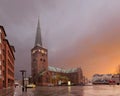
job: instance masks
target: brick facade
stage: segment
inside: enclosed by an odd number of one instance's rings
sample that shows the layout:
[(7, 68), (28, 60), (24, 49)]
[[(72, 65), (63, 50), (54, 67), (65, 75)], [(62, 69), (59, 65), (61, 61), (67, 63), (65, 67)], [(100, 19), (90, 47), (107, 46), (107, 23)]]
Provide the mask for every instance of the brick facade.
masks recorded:
[[(47, 71), (48, 69), (48, 62), (47, 49), (43, 48), (39, 46), (34, 47), (31, 51), (32, 61), (31, 69), (32, 75), (32, 76), (34, 83), (38, 83), (37, 80), (39, 79), (38, 75), (41, 75), (43, 71)], [(40, 81), (44, 81), (46, 80), (42, 80)]]
[(8, 40), (6, 38), (6, 34), (4, 29), (3, 26), (0, 26), (0, 90), (2, 88), (6, 88), (14, 85), (14, 63), (15, 59), (14, 54), (15, 50), (13, 46), (10, 45)]

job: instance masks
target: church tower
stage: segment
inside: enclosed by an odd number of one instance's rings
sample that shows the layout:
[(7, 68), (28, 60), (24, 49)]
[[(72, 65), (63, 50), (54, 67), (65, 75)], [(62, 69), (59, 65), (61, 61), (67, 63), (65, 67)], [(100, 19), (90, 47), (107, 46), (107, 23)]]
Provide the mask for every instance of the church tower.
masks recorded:
[(44, 79), (42, 76), (42, 74), (43, 74), (48, 71), (48, 50), (44, 48), (43, 49), (42, 41), (42, 37), (41, 32), (39, 19), (38, 21), (37, 28), (35, 42), (34, 46), (31, 50), (31, 69), (32, 75), (31, 73), (32, 77), (33, 83), (38, 84), (39, 82), (39, 85), (43, 83)]

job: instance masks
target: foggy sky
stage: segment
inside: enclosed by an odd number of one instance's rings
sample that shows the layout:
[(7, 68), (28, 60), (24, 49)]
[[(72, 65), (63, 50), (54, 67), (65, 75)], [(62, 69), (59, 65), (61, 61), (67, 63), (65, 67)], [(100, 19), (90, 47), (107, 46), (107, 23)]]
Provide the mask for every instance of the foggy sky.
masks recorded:
[(38, 18), (39, 16), (40, 22), (42, 35), (43, 45), (44, 47), (48, 48), (49, 54), (49, 65), (68, 69), (66, 68), (82, 67), (85, 76), (89, 77), (96, 73), (115, 73), (117, 65), (120, 64), (120, 0), (0, 0), (0, 24), (3, 25), (7, 34), (7, 37), (10, 43), (14, 45), (16, 50), (15, 57), (16, 55), (15, 68), (15, 74), (16, 78), (20, 77), (21, 75), (19, 71), (21, 69), (26, 69), (29, 77), (31, 70), (30, 72), (31, 66), (31, 57), (30, 52), (34, 45)]

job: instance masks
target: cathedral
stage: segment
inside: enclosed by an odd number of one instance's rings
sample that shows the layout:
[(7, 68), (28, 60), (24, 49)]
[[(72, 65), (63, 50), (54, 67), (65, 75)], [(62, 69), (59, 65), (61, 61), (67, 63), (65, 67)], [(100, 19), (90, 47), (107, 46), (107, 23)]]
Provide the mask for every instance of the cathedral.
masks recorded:
[(31, 50), (31, 62), (32, 82), (37, 85), (42, 86), (46, 86), (50, 84), (58, 85), (67, 84), (69, 82), (71, 84), (81, 84), (83, 81), (83, 76), (82, 69), (80, 68), (74, 68), (66, 70), (64, 69), (53, 67), (48, 65), (48, 51), (47, 49), (43, 47), (42, 42), (40, 24), (38, 19), (37, 31), (36, 32), (35, 44), (33, 48)]

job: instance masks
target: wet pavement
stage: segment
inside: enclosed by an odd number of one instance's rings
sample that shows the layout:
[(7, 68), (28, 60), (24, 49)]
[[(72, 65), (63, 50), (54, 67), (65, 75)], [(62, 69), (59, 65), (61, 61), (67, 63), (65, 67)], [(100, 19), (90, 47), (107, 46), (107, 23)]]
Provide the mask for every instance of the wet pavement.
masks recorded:
[(22, 93), (21, 88), (16, 88), (15, 91), (15, 95), (13, 96), (120, 96), (120, 85), (118, 86), (116, 85), (112, 86), (114, 85), (109, 86), (111, 85), (97, 85), (93, 86), (82, 86), (84, 87), (80, 86), (66, 86), (50, 87), (38, 87), (34, 89), (28, 89), (27, 93)]
[(0, 89), (0, 96), (13, 96), (14, 94), (14, 87), (10, 87), (6, 88)]
[(16, 87), (14, 90), (14, 95), (12, 96), (35, 96), (34, 94), (34, 90), (36, 89), (32, 89), (32, 88), (27, 90), (27, 92), (22, 92), (22, 87)]

